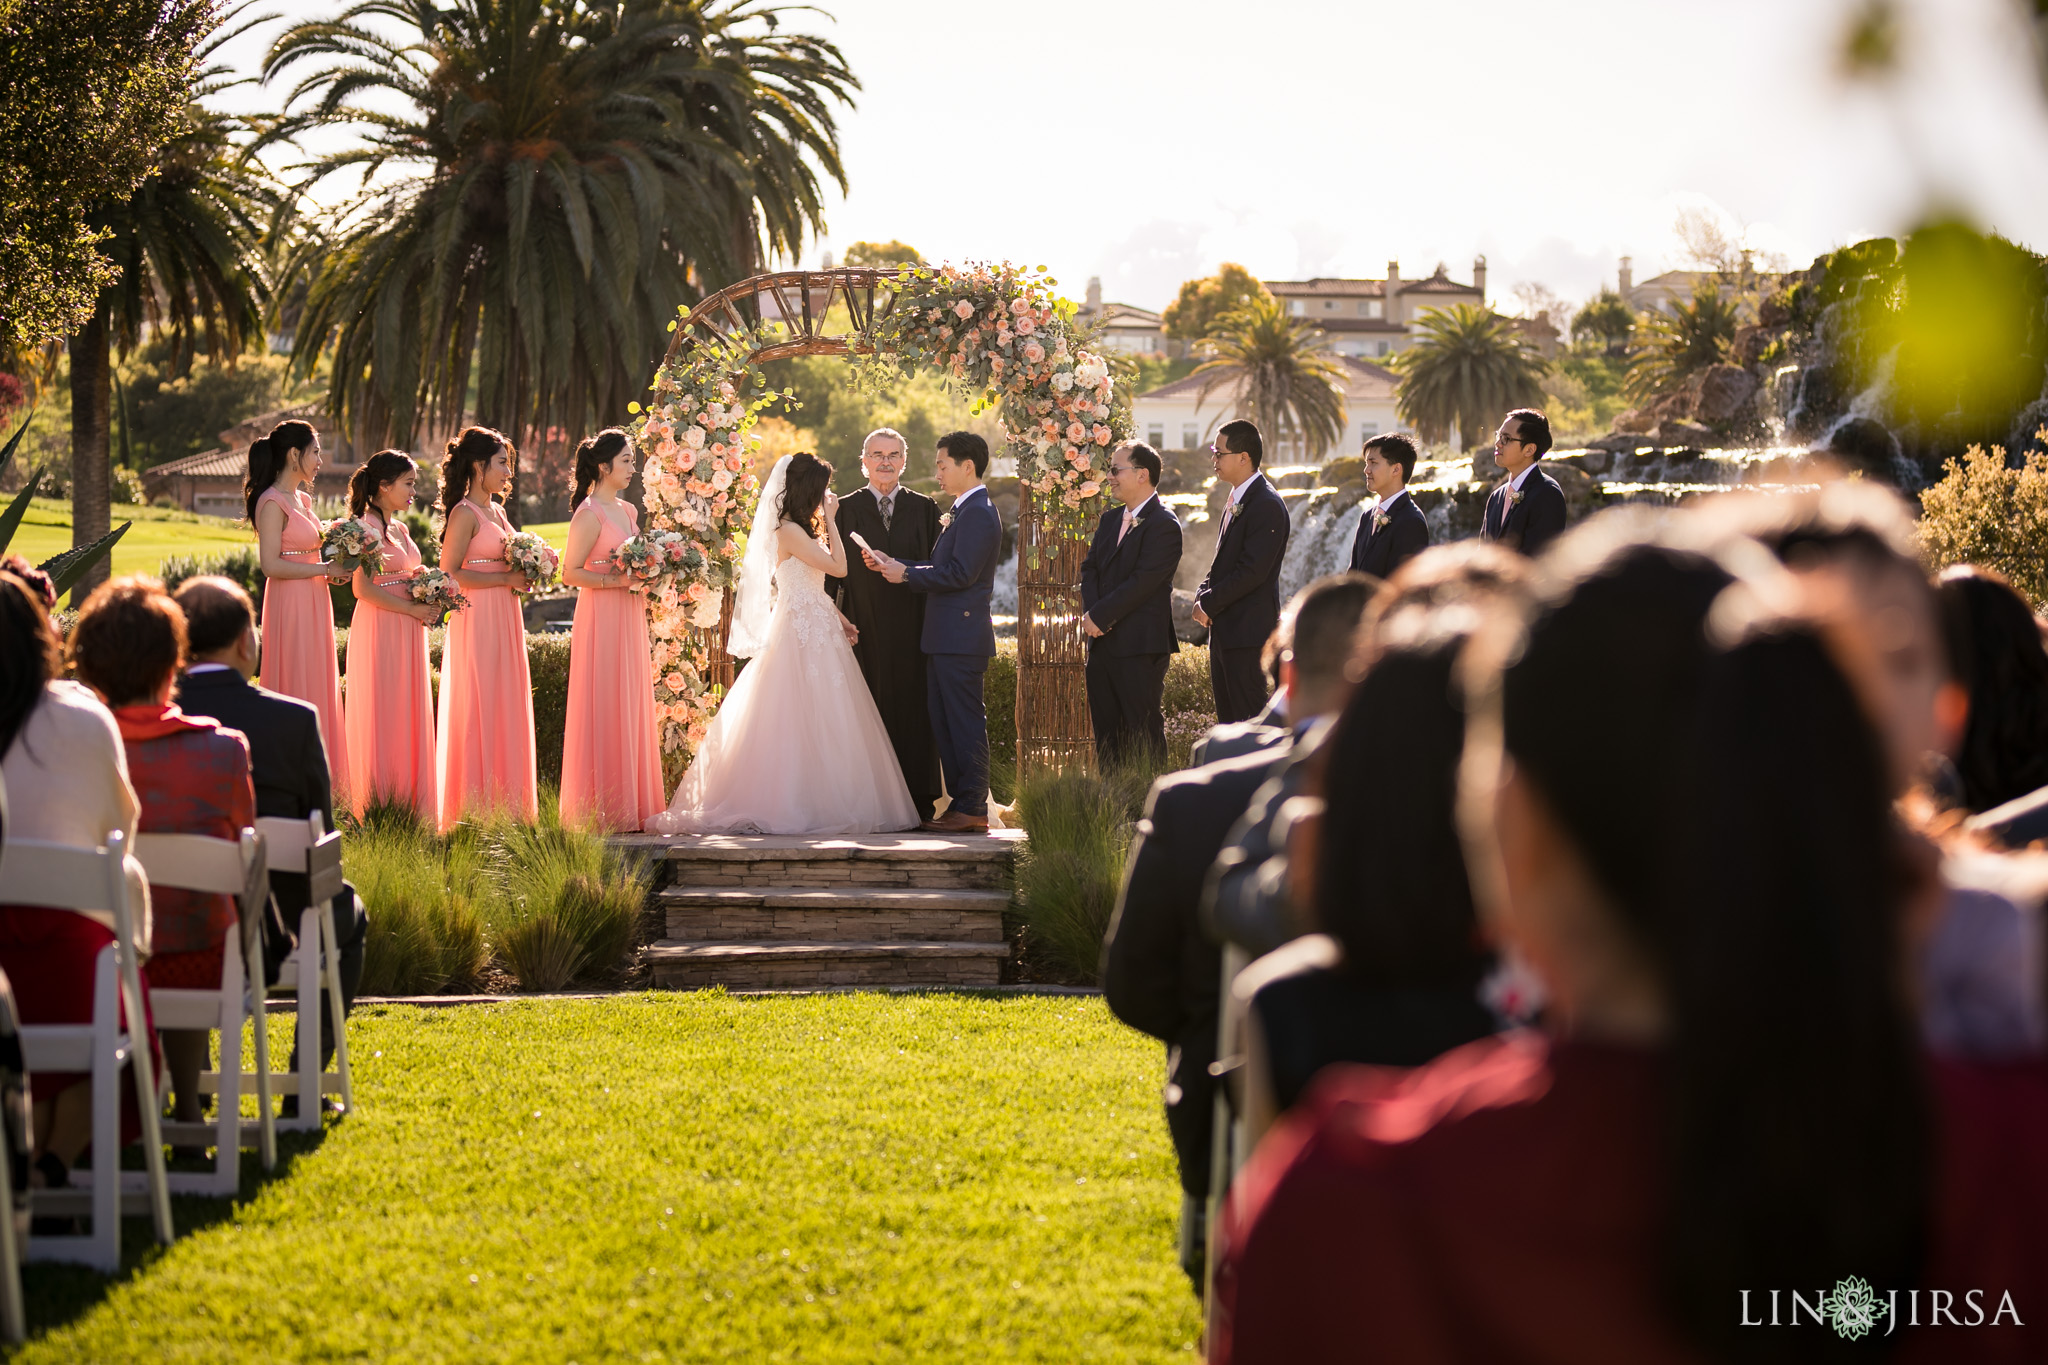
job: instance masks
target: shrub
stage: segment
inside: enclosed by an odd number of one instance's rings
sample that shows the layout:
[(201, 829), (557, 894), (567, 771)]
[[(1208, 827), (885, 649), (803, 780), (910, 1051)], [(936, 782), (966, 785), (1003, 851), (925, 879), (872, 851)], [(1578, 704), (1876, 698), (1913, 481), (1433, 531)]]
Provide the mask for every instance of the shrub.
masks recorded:
[(495, 891), (488, 913), (496, 953), (527, 990), (556, 990), (584, 972), (609, 973), (633, 944), (647, 888), (641, 870), (609, 847), (602, 836), (562, 827), (558, 820), (556, 793), (544, 792), (540, 820), (532, 825), (501, 817), (483, 822), (471, 834)]
[(559, 786), (563, 746), (565, 737), (571, 638), (565, 633), (542, 634), (529, 632), (526, 637), (529, 668), (531, 674), (537, 760), (539, 779), (543, 784)]
[(1015, 876), (1025, 962), (1039, 975), (1088, 984), (1096, 983), (1103, 942), (1114, 907), (1134, 828), (1153, 774), (1135, 767), (1098, 774), (1037, 774), (1023, 782), (1015, 808), (1028, 837), (1019, 855)]
[(262, 571), (257, 549), (252, 545), (205, 556), (169, 556), (160, 561), (158, 573), (169, 591), (173, 591), (190, 578), (215, 575), (226, 577), (242, 586), (250, 595), (260, 611), (266, 579)]
[(142, 505), (148, 501), (141, 476), (136, 470), (117, 464), (110, 469), (110, 501), (115, 504), (132, 505)]
[(2008, 468), (2003, 449), (1972, 446), (1960, 461), (1952, 458), (1945, 465), (1942, 480), (1921, 494), (1920, 541), (1929, 566), (1934, 572), (1959, 563), (1974, 564), (2003, 574), (2037, 611), (2048, 610), (2048, 453), (2031, 451), (2020, 468)]
[(367, 809), (363, 819), (347, 829), (343, 843), (345, 872), (360, 894), (370, 916), (361, 992), (373, 995), (417, 995), (470, 988), (479, 980), (488, 962), (476, 859), (449, 852), (407, 807), (389, 806)]

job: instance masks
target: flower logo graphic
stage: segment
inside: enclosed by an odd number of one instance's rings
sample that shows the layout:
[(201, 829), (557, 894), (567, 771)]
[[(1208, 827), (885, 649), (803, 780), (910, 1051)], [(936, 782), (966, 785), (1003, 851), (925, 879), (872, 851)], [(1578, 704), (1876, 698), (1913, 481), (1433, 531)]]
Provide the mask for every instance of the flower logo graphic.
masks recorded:
[(1885, 1308), (1872, 1287), (1860, 1277), (1852, 1276), (1839, 1280), (1831, 1293), (1822, 1298), (1821, 1309), (1840, 1338), (1857, 1341), (1874, 1329)]

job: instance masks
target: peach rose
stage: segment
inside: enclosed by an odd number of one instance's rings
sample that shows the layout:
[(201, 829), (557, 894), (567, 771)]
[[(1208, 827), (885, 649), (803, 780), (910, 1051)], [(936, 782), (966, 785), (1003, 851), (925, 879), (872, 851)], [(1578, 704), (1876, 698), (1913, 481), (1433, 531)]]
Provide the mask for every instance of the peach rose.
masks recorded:
[(1103, 424), (1097, 424), (1092, 430), (1093, 441), (1099, 445), (1106, 445), (1112, 440), (1112, 433), (1110, 428)]
[(1080, 497), (1084, 499), (1096, 496), (1100, 490), (1100, 484), (1093, 480), (1082, 482), (1077, 491)]
[(959, 300), (954, 306), (953, 312), (963, 320), (971, 318), (974, 314), (975, 310), (972, 304), (965, 300)]
[(685, 685), (686, 679), (679, 671), (670, 671), (663, 678), (664, 684), (672, 690), (679, 690)]
[(1020, 336), (1031, 336), (1036, 330), (1036, 324), (1030, 316), (1019, 317), (1013, 328)]
[(1087, 439), (1088, 431), (1078, 422), (1071, 422), (1066, 429), (1066, 437), (1071, 442), (1079, 443)]

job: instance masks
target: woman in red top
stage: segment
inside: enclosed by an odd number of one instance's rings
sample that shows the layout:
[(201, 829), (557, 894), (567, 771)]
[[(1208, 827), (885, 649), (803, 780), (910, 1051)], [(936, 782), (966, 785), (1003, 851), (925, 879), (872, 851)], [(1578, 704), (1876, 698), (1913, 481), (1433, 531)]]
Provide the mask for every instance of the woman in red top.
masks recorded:
[[(185, 615), (157, 579), (139, 576), (112, 580), (89, 597), (69, 635), (73, 671), (110, 706), (124, 742), (129, 778), (141, 806), (138, 833), (187, 833), (234, 840), (257, 818), (247, 740), (210, 719), (186, 716), (169, 700), (186, 652)], [(225, 937), (238, 923), (238, 906), (230, 895), (151, 887), (151, 953), (146, 971), (153, 989), (214, 989), (220, 983)], [(209, 1036), (205, 1030), (165, 1030), (160, 1033), (175, 1096), (174, 1116), (182, 1122), (202, 1119), (196, 1081), (207, 1060)]]
[(1885, 750), (1868, 716), (1874, 654), (1856, 622), (1774, 618), (1760, 602), (1798, 603), (1798, 583), (1736, 550), (1709, 554), (1627, 518), (1605, 518), (1560, 545), (1542, 567), (1532, 602), (1483, 632), (1466, 657), (1470, 731), (1461, 783), (1468, 861), (1494, 931), (1528, 958), (1550, 989), (1548, 1031), (1480, 1040), (1413, 1072), (1347, 1066), (1325, 1073), (1259, 1149), (1230, 1197), (1217, 1276), (1211, 1361), (1643, 1362), (1824, 1358), (1885, 1343), (1910, 1360), (2048, 1359), (2048, 1089), (2040, 1062), (1995, 1067), (1926, 1060), (1917, 1045), (1902, 939), (1938, 885), (1892, 818)]

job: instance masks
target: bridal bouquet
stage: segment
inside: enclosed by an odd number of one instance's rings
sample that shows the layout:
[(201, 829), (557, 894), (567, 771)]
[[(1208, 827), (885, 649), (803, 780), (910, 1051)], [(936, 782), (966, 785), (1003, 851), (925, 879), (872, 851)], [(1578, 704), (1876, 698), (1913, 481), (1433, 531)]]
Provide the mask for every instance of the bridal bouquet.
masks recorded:
[(365, 522), (355, 518), (343, 518), (330, 523), (323, 532), (320, 545), (322, 559), (352, 572), (358, 568), (365, 568), (373, 574), (381, 567), (384, 549), (379, 537)]
[(510, 569), (524, 576), (528, 584), (526, 593), (531, 596), (552, 587), (558, 580), (559, 556), (539, 535), (518, 530), (506, 538), (503, 553), (505, 561)]
[(611, 558), (615, 566), (627, 573), (629, 590), (640, 593), (654, 592), (674, 582), (679, 575), (694, 573), (703, 567), (703, 553), (682, 534), (671, 531), (657, 531), (628, 538), (613, 549)]
[(453, 576), (438, 568), (422, 565), (415, 569), (404, 584), (407, 594), (414, 603), (436, 607), (445, 615), (450, 612), (468, 607), (470, 603)]

